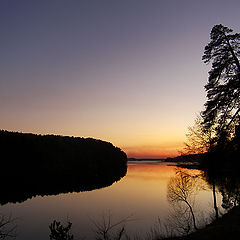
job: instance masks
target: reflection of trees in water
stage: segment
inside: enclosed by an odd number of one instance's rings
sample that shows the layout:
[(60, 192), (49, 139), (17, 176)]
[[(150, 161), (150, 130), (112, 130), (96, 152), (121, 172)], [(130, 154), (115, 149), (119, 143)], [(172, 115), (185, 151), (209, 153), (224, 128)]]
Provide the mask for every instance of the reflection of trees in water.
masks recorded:
[(213, 199), (213, 206), (215, 214), (215, 219), (218, 219), (219, 217), (219, 211), (217, 203), (217, 198), (216, 191), (217, 193), (215, 178), (209, 179), (207, 175), (206, 176), (205, 175), (206, 179), (210, 186), (208, 186), (212, 189)]
[[(215, 196), (213, 200), (214, 204), (211, 205), (218, 210), (216, 193), (221, 193), (223, 197), (222, 200), (222, 208), (229, 209), (239, 204), (240, 198), (240, 178), (238, 177), (221, 175), (219, 176), (207, 174), (201, 171), (178, 168), (175, 175), (170, 179), (167, 188), (167, 198), (172, 207), (167, 221), (160, 221), (160, 218), (147, 234), (145, 238), (139, 237), (133, 239), (146, 239), (150, 240), (163, 239), (173, 237), (176, 235), (186, 235), (204, 226), (209, 222), (209, 218), (212, 213), (211, 211), (207, 212), (208, 217), (204, 216), (204, 213), (197, 211), (196, 198), (199, 191), (205, 190), (212, 191)], [(115, 240), (130, 239), (125, 227), (125, 223), (129, 222), (128, 218), (116, 222), (112, 222), (111, 215), (105, 215), (99, 222), (93, 221), (97, 239), (110, 240)], [(57, 236), (56, 233), (60, 234), (65, 230), (70, 230), (71, 225), (55, 225), (50, 228), (52, 236)], [(69, 233), (65, 231), (65, 236)], [(72, 237), (71, 233), (68, 237)], [(209, 186), (207, 185), (206, 180), (209, 184)], [(54, 229), (54, 235), (52, 234)]]
[(79, 174), (79, 176), (65, 175), (55, 176), (51, 176), (45, 175), (38, 179), (33, 179), (32, 180), (30, 176), (29, 179), (13, 178), (14, 181), (7, 181), (1, 189), (0, 206), (8, 203), (19, 203), (24, 201), (30, 198), (38, 196), (44, 196), (55, 195), (63, 193), (89, 191), (106, 187), (112, 185), (116, 181), (120, 180), (121, 178), (120, 176), (116, 175), (111, 178), (110, 174), (105, 176), (93, 176), (94, 174), (93, 172), (91, 176), (83, 176)]
[(240, 183), (238, 182), (232, 181), (228, 179), (227, 178), (221, 186), (219, 186), (219, 190), (221, 193), (223, 198), (222, 201), (222, 207), (226, 209), (229, 209), (235, 206), (239, 205), (240, 199)]
[[(239, 205), (240, 201), (240, 175), (239, 177), (237, 173), (232, 172), (226, 173), (207, 172), (206, 176), (206, 180), (207, 180), (209, 184), (213, 186), (213, 189), (217, 188), (220, 193), (221, 193), (222, 197), (222, 208), (229, 210), (233, 207)], [(216, 207), (215, 204), (214, 207)]]
[[(203, 215), (199, 215), (199, 212), (196, 211), (195, 200), (197, 194), (200, 190), (204, 190), (211, 189), (213, 196), (213, 205), (214, 213), (216, 220), (219, 216), (219, 208), (217, 204), (217, 193), (220, 193), (222, 196), (222, 202), (221, 207), (226, 210), (229, 210), (235, 206), (239, 205), (240, 201), (240, 176), (238, 176), (238, 173), (210, 172), (198, 172), (185, 169), (176, 170), (176, 174), (170, 180), (168, 184), (167, 193), (167, 198), (172, 207), (171, 210), (168, 221), (169, 228), (173, 229), (175, 234), (181, 234), (181, 235), (190, 233), (192, 230), (196, 230), (201, 227), (205, 225), (207, 221)], [(208, 216), (211, 217), (211, 211), (209, 211)], [(206, 184), (206, 180), (209, 185), (208, 188)]]
[(197, 230), (198, 226), (194, 207), (195, 203), (195, 196), (200, 190), (205, 188), (204, 183), (202, 179), (202, 174), (198, 173), (197, 175), (192, 172), (187, 170), (182, 169), (177, 171), (175, 176), (171, 178), (168, 184), (167, 194), (167, 198), (172, 207), (172, 210), (169, 217), (169, 223), (170, 227), (174, 229), (179, 234), (187, 234), (194, 229)]

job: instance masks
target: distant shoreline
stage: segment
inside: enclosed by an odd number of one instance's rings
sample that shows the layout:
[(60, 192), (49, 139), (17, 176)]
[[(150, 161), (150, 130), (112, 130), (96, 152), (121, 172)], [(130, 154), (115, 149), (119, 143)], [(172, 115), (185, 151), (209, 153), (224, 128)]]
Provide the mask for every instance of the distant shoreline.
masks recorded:
[(196, 161), (197, 162), (189, 161), (167, 161), (170, 159), (136, 159), (132, 160), (132, 158), (128, 158), (128, 165), (131, 164), (153, 164), (162, 165), (175, 166), (182, 168), (195, 169), (200, 169), (200, 163)]
[(131, 161), (153, 161), (170, 162), (190, 163), (192, 162), (196, 163), (197, 162), (199, 163), (204, 155), (205, 154), (190, 154), (186, 155), (182, 155), (174, 157), (160, 158), (129, 158), (126, 160)]
[(144, 158), (138, 158), (140, 159), (136, 158), (128, 158), (127, 161), (160, 161), (164, 162), (167, 160), (165, 159), (158, 159)]

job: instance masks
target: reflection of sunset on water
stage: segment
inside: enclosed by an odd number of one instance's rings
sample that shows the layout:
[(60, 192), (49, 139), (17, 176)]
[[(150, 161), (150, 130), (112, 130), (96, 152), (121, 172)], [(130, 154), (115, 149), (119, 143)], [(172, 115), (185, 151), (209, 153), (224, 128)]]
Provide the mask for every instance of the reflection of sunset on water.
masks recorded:
[[(172, 178), (175, 176), (176, 172), (179, 168), (176, 166), (171, 166), (163, 164), (151, 164), (145, 163), (138, 164), (131, 162), (128, 166), (128, 171), (127, 175), (125, 179), (128, 183), (128, 188), (130, 185), (132, 190), (129, 190), (129, 193), (134, 192), (136, 196), (136, 201), (141, 202), (145, 198), (151, 197), (150, 201), (152, 205), (156, 204), (155, 207), (159, 209), (159, 201), (161, 198), (161, 206), (167, 208), (168, 208), (168, 204), (166, 200), (167, 187), (170, 180)], [(201, 170), (189, 169), (185, 169), (186, 172), (194, 176), (201, 174)], [(199, 178), (195, 183), (203, 184), (203, 180)], [(139, 194), (136, 190), (137, 188), (143, 196), (139, 200)], [(204, 199), (204, 192), (201, 192), (198, 197), (201, 199), (202, 196)], [(209, 189), (206, 183), (205, 185), (205, 189)], [(161, 211), (165, 211), (163, 207)]]
[[(103, 214), (107, 212), (111, 213), (113, 220), (118, 220), (129, 216), (133, 216), (134, 221), (130, 221), (127, 225), (128, 232), (134, 234), (141, 231), (144, 235), (154, 224), (159, 216), (161, 221), (165, 221), (169, 215), (170, 207), (167, 197), (168, 184), (170, 179), (174, 177), (178, 168), (175, 166), (168, 166), (162, 163), (158, 164), (151, 162), (147, 163), (141, 162), (132, 162), (128, 164), (128, 171), (126, 176), (119, 181), (108, 187), (91, 191), (75, 193), (61, 194), (54, 196), (35, 197), (22, 203), (12, 204), (7, 204), (1, 207), (1, 212), (7, 214), (12, 213), (16, 216), (20, 216), (25, 220), (19, 223), (21, 230), (26, 235), (21, 239), (35, 239), (37, 240), (46, 239), (48, 235), (48, 229), (47, 224), (53, 221), (53, 219), (61, 219), (64, 221), (68, 216), (73, 224), (75, 229), (80, 229), (81, 236), (89, 236), (94, 238), (92, 231), (91, 219), (97, 220), (101, 220)], [(212, 211), (212, 192), (206, 183), (206, 188), (198, 192), (196, 196), (196, 206), (202, 213)], [(199, 174), (200, 170), (184, 170), (193, 175)], [(36, 215), (41, 217), (36, 221)], [(219, 204), (222, 199), (218, 197)], [(32, 230), (28, 233), (30, 225)]]
[(128, 169), (130, 170), (127, 175), (128, 178), (136, 178), (138, 179), (151, 181), (152, 180), (162, 180), (167, 179), (171, 176), (174, 175), (176, 167), (174, 166), (161, 165), (149, 164), (136, 164), (132, 163), (128, 165)]

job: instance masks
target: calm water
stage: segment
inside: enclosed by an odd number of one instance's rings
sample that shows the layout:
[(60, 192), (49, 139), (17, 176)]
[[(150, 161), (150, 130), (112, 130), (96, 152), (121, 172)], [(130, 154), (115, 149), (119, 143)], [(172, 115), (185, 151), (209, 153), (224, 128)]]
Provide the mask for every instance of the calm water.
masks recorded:
[[(153, 227), (159, 217), (163, 222), (167, 220), (173, 211), (173, 206), (169, 201), (167, 195), (170, 181), (176, 176), (176, 172), (180, 169), (175, 166), (170, 166), (153, 162), (149, 163), (144, 162), (138, 163), (131, 162), (128, 166), (128, 174), (121, 180), (108, 187), (87, 192), (61, 194), (54, 196), (38, 196), (21, 203), (9, 203), (2, 206), (0, 212), (6, 216), (10, 215), (17, 219), (17, 239), (22, 240), (38, 240), (49, 239), (49, 225), (54, 219), (65, 222), (69, 220), (73, 223), (72, 230), (75, 236), (80, 238), (85, 237), (88, 239), (94, 239), (94, 226), (93, 221), (101, 223), (103, 218), (110, 215), (113, 223), (129, 216), (131, 220), (127, 224), (127, 230), (131, 235), (138, 234), (143, 235)], [(198, 186), (194, 191), (194, 196), (191, 198), (194, 204), (194, 209), (196, 213), (197, 219), (208, 219), (213, 210), (213, 200), (211, 187), (200, 177), (196, 178), (194, 186)], [(190, 174), (196, 176), (201, 175), (200, 170), (185, 170)], [(219, 207), (221, 204), (221, 197), (218, 193), (217, 198)]]

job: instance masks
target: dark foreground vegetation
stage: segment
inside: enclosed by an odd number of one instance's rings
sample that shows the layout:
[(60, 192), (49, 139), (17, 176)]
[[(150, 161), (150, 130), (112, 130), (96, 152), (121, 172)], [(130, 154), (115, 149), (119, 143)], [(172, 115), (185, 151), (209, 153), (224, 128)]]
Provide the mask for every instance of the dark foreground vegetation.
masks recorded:
[[(240, 207), (235, 207), (219, 219), (215, 220), (204, 228), (192, 233), (188, 235), (176, 237), (172, 236), (170, 237), (166, 237), (163, 235), (158, 235), (158, 232), (151, 232), (146, 235), (146, 237), (139, 237), (133, 238), (139, 240), (145, 239), (150, 240), (211, 240), (216, 239), (220, 240), (233, 239), (239, 239), (240, 229), (239, 225), (240, 219)], [(50, 234), (49, 236), (50, 240), (71, 240), (75, 239), (73, 234), (71, 232), (71, 227), (73, 223), (69, 222), (65, 225), (60, 222), (54, 221), (49, 226), (50, 230)], [(109, 228), (106, 227), (105, 229), (100, 227), (101, 232), (100, 230), (99, 239), (108, 240), (115, 239), (119, 240), (123, 238), (128, 240), (131, 239), (129, 236), (126, 237), (125, 227), (120, 227), (118, 232), (117, 230), (113, 238), (109, 237), (109, 232), (113, 225), (109, 225)]]
[(178, 237), (172, 238), (168, 238), (174, 240), (209, 240), (216, 239), (220, 240), (231, 239), (239, 239), (240, 231), (240, 207), (238, 206), (239, 207), (235, 207), (228, 212), (219, 219), (215, 220), (204, 228), (192, 233), (187, 236)]
[(0, 204), (4, 204), (8, 202), (19, 202), (36, 195), (47, 195), (75, 191), (79, 191), (90, 190), (107, 186), (118, 180), (126, 174), (127, 168), (127, 157), (125, 153), (110, 143), (89, 138), (69, 137), (65, 136), (45, 135), (40, 135), (12, 132), (1, 130), (0, 135), (1, 156), (0, 160), (1, 168), (1, 181), (4, 183), (1, 189)]

